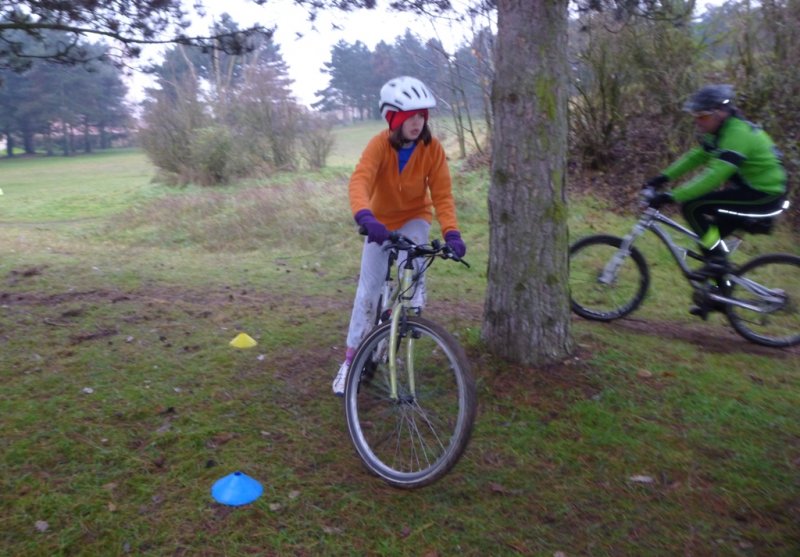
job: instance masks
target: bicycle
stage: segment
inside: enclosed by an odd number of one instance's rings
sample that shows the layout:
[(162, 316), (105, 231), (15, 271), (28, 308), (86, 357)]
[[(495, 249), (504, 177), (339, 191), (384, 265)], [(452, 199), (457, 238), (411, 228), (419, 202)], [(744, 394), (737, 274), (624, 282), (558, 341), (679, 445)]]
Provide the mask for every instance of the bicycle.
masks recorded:
[[(692, 240), (694, 246), (700, 240), (695, 233), (649, 205), (655, 191), (647, 187), (642, 193), (644, 210), (630, 232), (623, 238), (610, 235), (593, 235), (578, 240), (569, 247), (571, 308), (577, 314), (590, 320), (610, 321), (626, 316), (638, 308), (644, 299), (650, 283), (648, 263), (633, 243), (649, 230), (666, 246), (692, 290), (692, 298), (697, 307), (691, 312), (705, 319), (710, 311), (721, 311), (736, 332), (751, 342), (772, 347), (787, 347), (800, 343), (800, 257), (784, 253), (761, 254), (738, 267), (728, 262), (718, 265), (683, 245), (679, 237)], [(767, 233), (772, 224), (775, 214), (737, 217), (736, 223), (738, 228), (751, 233)], [(686, 257), (702, 262), (700, 269), (692, 269), (686, 261)], [(732, 240), (728, 248), (731, 253), (739, 244)], [(776, 214), (788, 208), (788, 200)]]
[[(428, 245), (417, 245), (406, 237), (393, 232), (385, 248), (389, 253), (386, 277), (376, 315), (376, 324), (359, 345), (351, 363), (345, 385), (344, 402), (348, 432), (358, 455), (368, 470), (394, 487), (408, 489), (423, 487), (439, 479), (453, 468), (465, 450), (472, 432), (477, 406), (475, 385), (464, 350), (451, 334), (439, 325), (421, 317), (419, 308), (411, 307), (411, 300), (423, 274), (436, 258), (451, 259), (468, 265), (437, 240)], [(401, 251), (406, 253), (405, 261), (398, 270), (397, 284), (392, 281), (392, 269)], [(421, 258), (423, 262), (415, 272), (414, 261)]]

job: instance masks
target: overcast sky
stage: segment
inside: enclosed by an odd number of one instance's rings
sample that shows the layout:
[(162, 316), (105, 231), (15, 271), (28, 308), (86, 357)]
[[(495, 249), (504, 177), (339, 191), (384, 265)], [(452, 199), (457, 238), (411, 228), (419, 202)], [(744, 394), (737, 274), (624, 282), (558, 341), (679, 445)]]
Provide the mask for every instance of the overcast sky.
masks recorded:
[[(360, 41), (372, 49), (382, 40), (391, 44), (408, 29), (424, 39), (434, 37), (440, 38), (446, 47), (451, 50), (465, 42), (470, 32), (463, 26), (457, 26), (444, 19), (433, 22), (427, 18), (418, 18), (407, 13), (390, 12), (383, 8), (345, 12), (333, 9), (319, 12), (318, 20), (312, 25), (308, 20), (308, 11), (294, 4), (294, 0), (268, 0), (265, 5), (259, 6), (249, 0), (204, 0), (208, 16), (203, 20), (199, 19), (190, 32), (196, 34), (206, 34), (214, 16), (218, 17), (223, 13), (228, 13), (243, 28), (257, 23), (267, 27), (277, 26), (273, 40), (280, 45), (282, 55), (288, 66), (290, 76), (294, 81), (294, 93), (300, 103), (309, 105), (317, 100), (314, 93), (328, 86), (328, 76), (320, 71), (325, 62), (329, 62), (331, 49), (340, 39), (350, 44)], [(142, 90), (149, 82), (143, 75), (137, 75), (132, 79), (130, 97), (135, 103), (143, 99)], [(700, 11), (707, 4), (719, 5), (725, 0), (699, 0)], [(468, 4), (470, 0), (452, 0), (453, 6), (462, 7)], [(389, 0), (378, 0), (379, 6), (386, 6)], [(141, 61), (148, 62), (147, 49)], [(183, 0), (186, 6), (192, 5), (192, 0)]]
[[(308, 105), (317, 100), (314, 93), (328, 86), (328, 76), (319, 70), (330, 60), (331, 49), (340, 39), (350, 44), (361, 41), (371, 49), (382, 40), (391, 44), (408, 29), (423, 38), (435, 37), (437, 33), (449, 49), (465, 41), (463, 29), (453, 30), (446, 20), (438, 21), (435, 26), (427, 19), (381, 9), (346, 12), (335, 10), (322, 11), (313, 25), (308, 21), (308, 12), (294, 4), (293, 0), (270, 0), (262, 7), (248, 0), (204, 0), (208, 16), (189, 31), (193, 34), (206, 34), (213, 18), (227, 12), (243, 28), (257, 23), (267, 27), (277, 26), (273, 40), (280, 45), (281, 53), (289, 68), (290, 77), (294, 80), (294, 92), (299, 102)], [(142, 98), (141, 89), (148, 83), (144, 77), (138, 76), (132, 80), (131, 98), (136, 101)], [(389, 1), (379, 1), (378, 5), (385, 6)], [(141, 61), (148, 61), (147, 50)]]

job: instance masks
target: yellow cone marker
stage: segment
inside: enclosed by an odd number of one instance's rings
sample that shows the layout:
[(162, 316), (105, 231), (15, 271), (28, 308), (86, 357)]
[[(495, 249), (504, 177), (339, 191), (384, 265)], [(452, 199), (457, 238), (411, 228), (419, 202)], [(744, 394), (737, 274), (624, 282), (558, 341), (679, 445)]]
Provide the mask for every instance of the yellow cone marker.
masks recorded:
[(256, 341), (246, 333), (239, 333), (229, 344), (234, 347), (242, 349), (247, 348), (251, 348), (257, 345)]

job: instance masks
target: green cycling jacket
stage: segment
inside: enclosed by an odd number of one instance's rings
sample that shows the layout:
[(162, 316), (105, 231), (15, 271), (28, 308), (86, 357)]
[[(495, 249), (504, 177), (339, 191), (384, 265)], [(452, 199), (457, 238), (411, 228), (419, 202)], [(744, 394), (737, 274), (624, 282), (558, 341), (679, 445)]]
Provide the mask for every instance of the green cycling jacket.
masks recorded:
[(682, 203), (700, 197), (717, 189), (727, 181), (765, 193), (778, 195), (786, 192), (786, 174), (781, 159), (781, 154), (768, 134), (752, 123), (733, 115), (723, 122), (716, 134), (706, 134), (701, 137), (700, 146), (692, 149), (662, 172), (672, 181), (705, 164), (705, 169), (687, 182), (673, 189), (672, 193), (675, 200)]

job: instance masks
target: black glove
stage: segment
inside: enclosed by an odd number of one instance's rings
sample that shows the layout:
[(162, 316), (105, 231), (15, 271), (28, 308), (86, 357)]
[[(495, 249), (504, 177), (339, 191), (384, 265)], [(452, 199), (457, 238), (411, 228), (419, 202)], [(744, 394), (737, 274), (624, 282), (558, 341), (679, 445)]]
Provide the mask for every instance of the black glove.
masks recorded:
[(670, 203), (675, 202), (671, 192), (658, 192), (654, 197), (649, 200), (649, 206), (655, 209), (658, 209), (663, 206)]
[(651, 188), (657, 190), (662, 186), (668, 182), (669, 182), (669, 178), (663, 174), (658, 175), (649, 179), (643, 184), (642, 189), (647, 188)]

